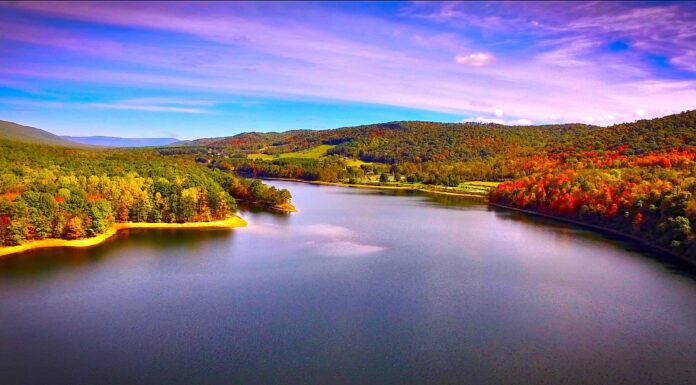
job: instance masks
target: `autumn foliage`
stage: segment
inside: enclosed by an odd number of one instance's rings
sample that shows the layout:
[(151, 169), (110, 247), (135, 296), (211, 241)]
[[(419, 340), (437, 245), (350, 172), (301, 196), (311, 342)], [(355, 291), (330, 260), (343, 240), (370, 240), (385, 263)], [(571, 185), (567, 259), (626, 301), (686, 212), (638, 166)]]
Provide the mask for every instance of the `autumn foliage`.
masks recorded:
[(0, 141), (0, 246), (16, 245), (28, 240), (51, 238), (76, 239), (95, 236), (104, 232), (115, 222), (162, 222), (166, 223), (199, 222), (223, 219), (234, 213), (237, 207), (235, 198), (266, 205), (275, 205), (287, 202), (290, 198), (289, 191), (270, 187), (260, 182), (239, 178), (228, 172), (203, 166), (186, 157), (163, 157), (153, 150), (103, 150), (67, 149), (6, 141)]
[(640, 155), (626, 155), (631, 146), (623, 145), (612, 151), (597, 152), (561, 153), (548, 156), (542, 170), (525, 177), (500, 184), (490, 197), (493, 202), (553, 215), (563, 216), (629, 233), (678, 252), (696, 256), (696, 239), (691, 227), (696, 223), (696, 149), (691, 147), (651, 152)]

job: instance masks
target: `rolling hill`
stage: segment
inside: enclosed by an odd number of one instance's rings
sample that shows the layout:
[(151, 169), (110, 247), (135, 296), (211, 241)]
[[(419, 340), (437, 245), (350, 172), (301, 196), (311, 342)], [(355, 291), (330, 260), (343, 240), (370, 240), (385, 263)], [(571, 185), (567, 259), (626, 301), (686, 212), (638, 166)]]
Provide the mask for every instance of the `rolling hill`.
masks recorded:
[(696, 144), (696, 110), (654, 119), (625, 123), (604, 127), (582, 124), (561, 124), (538, 126), (510, 126), (488, 123), (445, 123), (418, 121), (401, 121), (323, 130), (300, 130), (262, 133), (252, 132), (217, 138), (206, 138), (176, 143), (171, 146), (225, 148), (229, 153), (256, 154), (272, 156), (309, 150), (322, 145), (334, 146), (326, 153), (364, 161), (390, 164), (408, 162), (418, 163), (434, 161), (447, 163), (495, 158), (511, 158), (516, 156), (558, 152), (575, 149), (610, 150), (630, 143), (631, 150), (637, 153)]
[(23, 142), (52, 145), (69, 146), (75, 146), (75, 143), (71, 142), (49, 132), (37, 128), (26, 126), (11, 122), (0, 120), (0, 139), (4, 139)]
[(103, 136), (86, 136), (82, 137), (72, 136), (59, 136), (38, 128), (26, 126), (11, 122), (0, 120), (0, 139), (3, 139), (28, 143), (74, 147), (93, 146), (116, 147), (144, 147), (163, 146), (179, 142), (177, 138), (126, 138)]

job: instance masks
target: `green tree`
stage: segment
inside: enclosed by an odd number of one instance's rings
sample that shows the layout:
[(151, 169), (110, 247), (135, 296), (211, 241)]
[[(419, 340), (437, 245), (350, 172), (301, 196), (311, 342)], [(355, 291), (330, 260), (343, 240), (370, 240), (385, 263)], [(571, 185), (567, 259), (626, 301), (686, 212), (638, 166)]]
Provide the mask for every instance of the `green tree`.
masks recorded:
[(104, 200), (100, 200), (98, 201), (90, 202), (88, 206), (89, 225), (86, 230), (86, 234), (91, 237), (103, 233), (111, 226), (113, 219), (112, 209), (110, 203)]

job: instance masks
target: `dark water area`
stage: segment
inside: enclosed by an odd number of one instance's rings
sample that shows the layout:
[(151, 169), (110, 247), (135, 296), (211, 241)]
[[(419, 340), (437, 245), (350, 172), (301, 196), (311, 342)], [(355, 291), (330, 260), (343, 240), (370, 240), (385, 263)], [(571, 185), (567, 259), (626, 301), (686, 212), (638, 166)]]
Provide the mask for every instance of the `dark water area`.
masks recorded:
[(291, 190), (299, 212), (287, 215), (247, 209), (240, 214), (250, 223), (247, 228), (228, 230), (130, 230), (101, 245), (87, 249), (46, 249), (0, 259), (0, 384), (539, 384), (696, 384), (696, 281), (692, 270), (641, 252), (634, 245), (554, 222), (489, 208), (479, 200), (448, 196), (274, 182)]

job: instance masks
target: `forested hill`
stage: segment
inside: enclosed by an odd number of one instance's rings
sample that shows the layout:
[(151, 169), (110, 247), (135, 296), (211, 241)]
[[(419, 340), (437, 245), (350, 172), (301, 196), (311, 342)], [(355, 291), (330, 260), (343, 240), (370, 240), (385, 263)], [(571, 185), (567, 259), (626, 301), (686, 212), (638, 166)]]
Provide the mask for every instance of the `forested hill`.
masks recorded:
[(29, 143), (56, 145), (76, 145), (73, 143), (49, 132), (36, 128), (22, 125), (7, 121), (0, 120), (0, 139), (4, 139)]
[(439, 161), (466, 161), (500, 156), (511, 157), (574, 149), (609, 150), (629, 143), (634, 151), (645, 151), (692, 144), (696, 138), (696, 110), (650, 120), (643, 120), (606, 127), (578, 124), (569, 124), (534, 126), (509, 126), (494, 124), (468, 123), (443, 123), (412, 121), (393, 122), (324, 130), (298, 130), (279, 133), (244, 133), (229, 137), (200, 139), (181, 143), (178, 145), (228, 148), (243, 152), (256, 152), (271, 155), (305, 150), (323, 144), (336, 146), (327, 153), (365, 161), (385, 163)]
[(552, 154), (574, 153), (584, 151), (608, 151), (620, 148), (629, 156), (696, 144), (696, 110), (659, 118), (603, 127), (581, 124), (567, 124), (536, 126), (509, 126), (494, 124), (466, 123), (441, 123), (410, 121), (385, 123), (316, 131), (301, 130), (278, 133), (246, 133), (224, 138), (201, 139), (189, 142), (184, 146), (161, 149), (162, 154), (186, 154), (198, 156), (201, 161), (214, 162), (216, 167), (231, 168), (248, 175), (295, 178), (336, 182), (351, 180), (356, 182), (373, 180), (383, 174), (389, 174), (384, 179), (400, 182), (404, 176), (409, 183), (415, 182), (454, 187), (466, 181), (477, 180), (497, 181), (515, 178), (539, 171), (540, 159)]
[(42, 237), (80, 237), (103, 231), (102, 216), (109, 221), (204, 221), (233, 212), (235, 198), (254, 201), (270, 206), (280, 206), (291, 198), (288, 191), (270, 188), (257, 181), (236, 178), (226, 170), (253, 177), (278, 177), (346, 183), (397, 185), (462, 192), (498, 185), (489, 198), (498, 204), (567, 217), (628, 233), (696, 261), (696, 161), (696, 110), (659, 118), (604, 127), (576, 124), (537, 126), (510, 126), (470, 123), (395, 122), (316, 131), (301, 130), (278, 133), (246, 133), (224, 138), (200, 139), (183, 145), (144, 150), (81, 150), (20, 143), (16, 132), (29, 132), (28, 139), (42, 138), (40, 130), (19, 130), (10, 125), (13, 142), (0, 143), (0, 242), (11, 244)]
[(75, 239), (95, 236), (104, 233), (116, 222), (144, 222), (167, 223), (204, 222), (224, 219), (236, 212), (236, 199), (268, 207), (289, 208), (290, 193), (264, 184), (258, 180), (243, 179), (222, 171), (202, 166), (189, 157), (162, 157), (154, 149), (112, 149), (59, 146), (13, 141), (0, 139), (0, 247), (17, 245), (29, 241), (50, 238)]
[(648, 120), (641, 120), (631, 123), (624, 123), (596, 129), (578, 136), (570, 144), (578, 148), (582, 148), (598, 150), (603, 149), (615, 149), (622, 146), (628, 146), (634, 150), (643, 152), (696, 144), (696, 110), (693, 110)]
[(521, 127), (471, 123), (451, 124), (424, 122), (396, 122), (318, 131), (293, 131), (282, 133), (249, 133), (226, 138), (196, 142), (203, 147), (183, 147), (160, 150), (167, 154), (196, 153), (197, 161), (213, 168), (232, 169), (243, 175), (291, 178), (343, 183), (374, 184), (468, 193), (501, 183), (490, 193), (490, 200), (498, 204), (565, 218), (614, 230), (634, 236), (696, 262), (696, 145), (696, 110), (659, 118), (603, 127), (575, 124)]
[[(347, 154), (367, 146), (377, 152), (389, 152), (389, 155), (374, 155), (388, 159), (418, 156), (415, 154), (432, 149), (439, 150), (440, 147), (458, 145), (468, 146), (480, 144), (485, 146), (489, 144), (485, 139), (494, 139), (512, 142), (537, 148), (548, 143), (571, 138), (599, 127), (580, 124), (573, 124), (538, 126), (509, 126), (494, 124), (466, 123), (446, 123), (415, 121), (401, 121), (322, 130), (298, 130), (263, 133), (255, 132), (243, 133), (229, 137), (205, 138), (172, 144), (183, 146), (233, 147), (242, 150), (262, 150), (263, 153), (272, 154), (298, 151), (322, 144), (336, 145)], [(388, 147), (393, 147), (397, 151), (387, 151)]]
[(180, 140), (173, 138), (126, 138), (102, 136), (85, 136), (81, 137), (73, 136), (59, 136), (41, 129), (22, 125), (7, 121), (0, 120), (0, 139), (9, 140), (27, 143), (73, 147), (95, 146), (114, 147), (148, 147), (169, 145)]

